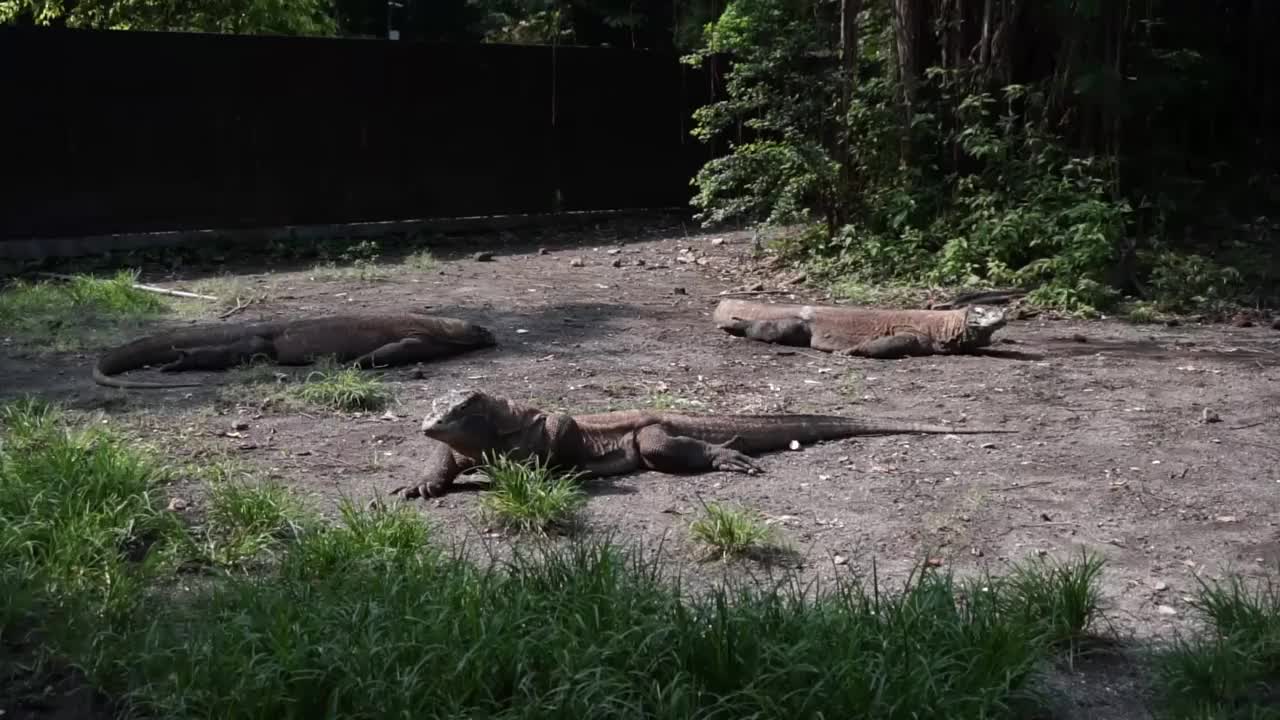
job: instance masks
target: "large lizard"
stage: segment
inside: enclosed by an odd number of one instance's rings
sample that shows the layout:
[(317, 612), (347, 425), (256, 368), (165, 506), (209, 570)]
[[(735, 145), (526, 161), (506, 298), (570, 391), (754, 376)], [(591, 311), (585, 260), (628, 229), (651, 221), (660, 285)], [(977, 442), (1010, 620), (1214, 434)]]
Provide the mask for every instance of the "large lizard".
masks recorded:
[(400, 486), (389, 492), (409, 498), (444, 495), (458, 476), (483, 464), (485, 453), (505, 454), (517, 460), (535, 458), (551, 465), (583, 472), (589, 477), (605, 477), (645, 469), (674, 474), (718, 470), (751, 474), (763, 471), (748, 454), (787, 448), (792, 441), (808, 443), (854, 436), (914, 433), (955, 434), (1006, 433), (1014, 430), (966, 429), (915, 423), (879, 423), (838, 416), (812, 415), (705, 415), (636, 410), (577, 415), (550, 413), (474, 389), (460, 389), (438, 397), (419, 428), (431, 443), (424, 473), (416, 484)]
[(365, 369), (434, 360), (497, 344), (488, 328), (455, 318), (409, 314), (386, 315), (342, 315), (228, 325), (205, 324), (139, 339), (105, 353), (94, 366), (93, 377), (101, 385), (126, 388), (160, 388), (197, 386), (201, 382), (161, 383), (121, 380), (112, 375), (147, 366), (159, 366), (165, 372), (226, 369), (261, 356), (281, 365), (306, 365), (323, 356), (333, 356), (338, 362), (351, 363)]
[(1005, 313), (999, 308), (978, 306), (949, 310), (905, 310), (771, 303), (728, 299), (720, 301), (712, 316), (719, 328), (732, 335), (765, 342), (805, 347), (840, 354), (880, 359), (891, 359), (912, 356), (965, 353), (990, 344), (993, 333), (1007, 323)]

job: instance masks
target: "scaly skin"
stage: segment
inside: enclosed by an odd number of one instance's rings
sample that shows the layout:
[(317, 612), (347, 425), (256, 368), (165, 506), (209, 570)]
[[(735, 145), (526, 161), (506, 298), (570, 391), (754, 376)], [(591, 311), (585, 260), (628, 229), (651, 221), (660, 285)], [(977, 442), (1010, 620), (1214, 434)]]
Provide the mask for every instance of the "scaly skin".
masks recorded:
[(879, 359), (893, 359), (911, 356), (966, 353), (990, 344), (993, 333), (1007, 323), (1004, 312), (997, 308), (981, 306), (951, 310), (900, 310), (812, 305), (783, 304), (727, 299), (720, 302), (713, 316), (718, 327), (729, 334), (763, 342), (805, 347), (838, 354)]
[(455, 318), (408, 314), (389, 315), (343, 315), (231, 325), (203, 325), (139, 339), (103, 354), (94, 368), (93, 377), (98, 384), (124, 388), (159, 388), (199, 386), (200, 382), (162, 383), (122, 380), (112, 375), (147, 366), (160, 366), (161, 371), (218, 370), (232, 367), (261, 356), (281, 365), (306, 365), (325, 355), (366, 369), (434, 360), (497, 344), (492, 332), (481, 326)]
[(443, 395), (433, 402), (433, 412), (424, 418), (420, 429), (432, 445), (422, 477), (416, 484), (397, 487), (390, 492), (408, 498), (444, 495), (459, 475), (482, 464), (484, 453), (502, 453), (518, 459), (536, 458), (556, 466), (584, 472), (588, 477), (603, 477), (647, 469), (672, 474), (719, 470), (751, 474), (763, 471), (748, 454), (784, 449), (793, 441), (808, 443), (854, 436), (914, 433), (953, 434), (1007, 433), (1013, 430), (963, 429), (916, 423), (878, 423), (837, 416), (811, 415), (700, 415), (634, 410), (581, 415), (551, 414), (512, 400), (467, 388)]

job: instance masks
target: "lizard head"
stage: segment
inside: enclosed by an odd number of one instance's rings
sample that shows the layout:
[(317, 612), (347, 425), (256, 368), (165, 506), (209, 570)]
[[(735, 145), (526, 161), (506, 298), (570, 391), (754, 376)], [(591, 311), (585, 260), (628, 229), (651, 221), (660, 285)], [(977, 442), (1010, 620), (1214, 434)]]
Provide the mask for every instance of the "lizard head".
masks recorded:
[(997, 330), (1005, 326), (1007, 322), (1006, 312), (1001, 308), (990, 306), (976, 305), (968, 308), (965, 320), (967, 335), (979, 344), (986, 344)]
[(479, 347), (488, 347), (496, 345), (496, 338), (490, 330), (482, 326), (462, 320), (450, 319), (450, 334), (463, 344)]
[(478, 455), (487, 450), (497, 448), (507, 412), (505, 406), (500, 407), (495, 399), (478, 390), (466, 388), (451, 391), (432, 400), (432, 411), (423, 418), (420, 428), (423, 435), (449, 445), (456, 450), (468, 455)]

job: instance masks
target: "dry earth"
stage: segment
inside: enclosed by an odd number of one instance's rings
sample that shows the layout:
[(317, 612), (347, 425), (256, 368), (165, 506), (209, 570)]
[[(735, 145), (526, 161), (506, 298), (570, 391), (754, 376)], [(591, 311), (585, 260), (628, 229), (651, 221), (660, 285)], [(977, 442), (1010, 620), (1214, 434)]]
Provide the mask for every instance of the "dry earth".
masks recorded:
[[(433, 395), (469, 385), (574, 412), (653, 405), (722, 412), (807, 411), (1014, 428), (1018, 435), (866, 437), (767, 455), (763, 476), (710, 473), (689, 478), (643, 473), (590, 485), (590, 527), (664, 545), (675, 559), (695, 558), (684, 530), (703, 499), (733, 502), (765, 513), (801, 557), (795, 563), (806, 580), (875, 569), (891, 584), (925, 560), (965, 573), (1044, 553), (1065, 558), (1085, 547), (1105, 556), (1104, 585), (1109, 614), (1121, 632), (1155, 639), (1187, 624), (1195, 573), (1265, 572), (1280, 562), (1278, 445), (1271, 443), (1280, 404), (1280, 335), (1271, 329), (1038, 319), (1015, 322), (998, 334), (1004, 356), (946, 357), (885, 361), (846, 359), (752, 343), (718, 332), (709, 321), (718, 293), (763, 280), (774, 289), (782, 281), (751, 257), (751, 238), (744, 234), (688, 234), (677, 221), (640, 228), (610, 225), (579, 232), (457, 238), (429, 271), (391, 268), (385, 281), (318, 280), (307, 271), (221, 266), (267, 297), (233, 320), (358, 310), (424, 310), (476, 320), (495, 329), (502, 346), (422, 368), (387, 371), (399, 399), (388, 415), (284, 412), (260, 407), (244, 388), (215, 386), (168, 391), (124, 391), (94, 386), (88, 374), (93, 355), (37, 355), (34, 349), (6, 341), (0, 361), (0, 395), (35, 392), (82, 409), (100, 409), (193, 458), (231, 453), (330, 512), (343, 496), (364, 500), (412, 478), (426, 451), (414, 432)], [(1065, 685), (1088, 685), (1062, 712), (1107, 717), (1144, 717), (1130, 672), (1112, 665), (1060, 678)], [(515, 541), (495, 536), (476, 520), (478, 494), (464, 489), (439, 500), (415, 501), (448, 535), (499, 548)], [(151, 275), (142, 280), (182, 288), (195, 274)], [(717, 563), (694, 565), (706, 579), (721, 573)], [(199, 489), (176, 488), (199, 510)], [(480, 247), (495, 251), (490, 263), (471, 258)], [(799, 300), (823, 300), (818, 292), (797, 292)]]

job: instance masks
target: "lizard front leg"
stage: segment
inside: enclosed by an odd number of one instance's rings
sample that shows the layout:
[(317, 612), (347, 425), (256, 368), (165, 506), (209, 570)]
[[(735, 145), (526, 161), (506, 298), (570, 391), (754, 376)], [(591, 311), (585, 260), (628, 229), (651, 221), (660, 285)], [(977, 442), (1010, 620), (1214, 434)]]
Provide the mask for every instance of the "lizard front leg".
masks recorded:
[(476, 461), (456, 453), (445, 443), (429, 439), (431, 447), (420, 478), (416, 484), (399, 486), (391, 490), (388, 494), (399, 495), (406, 499), (433, 497), (439, 497), (445, 494), (459, 475), (477, 465)]
[(936, 354), (933, 346), (927, 337), (914, 333), (903, 333), (884, 336), (866, 341), (856, 346), (839, 352), (839, 354), (877, 359), (897, 359), (913, 356), (924, 356)]
[(643, 427), (636, 435), (636, 448), (645, 467), (662, 472), (677, 473), (717, 470), (751, 474), (763, 472), (751, 457), (731, 447), (739, 438), (733, 438), (723, 444), (715, 444), (691, 437), (671, 434), (659, 424)]

